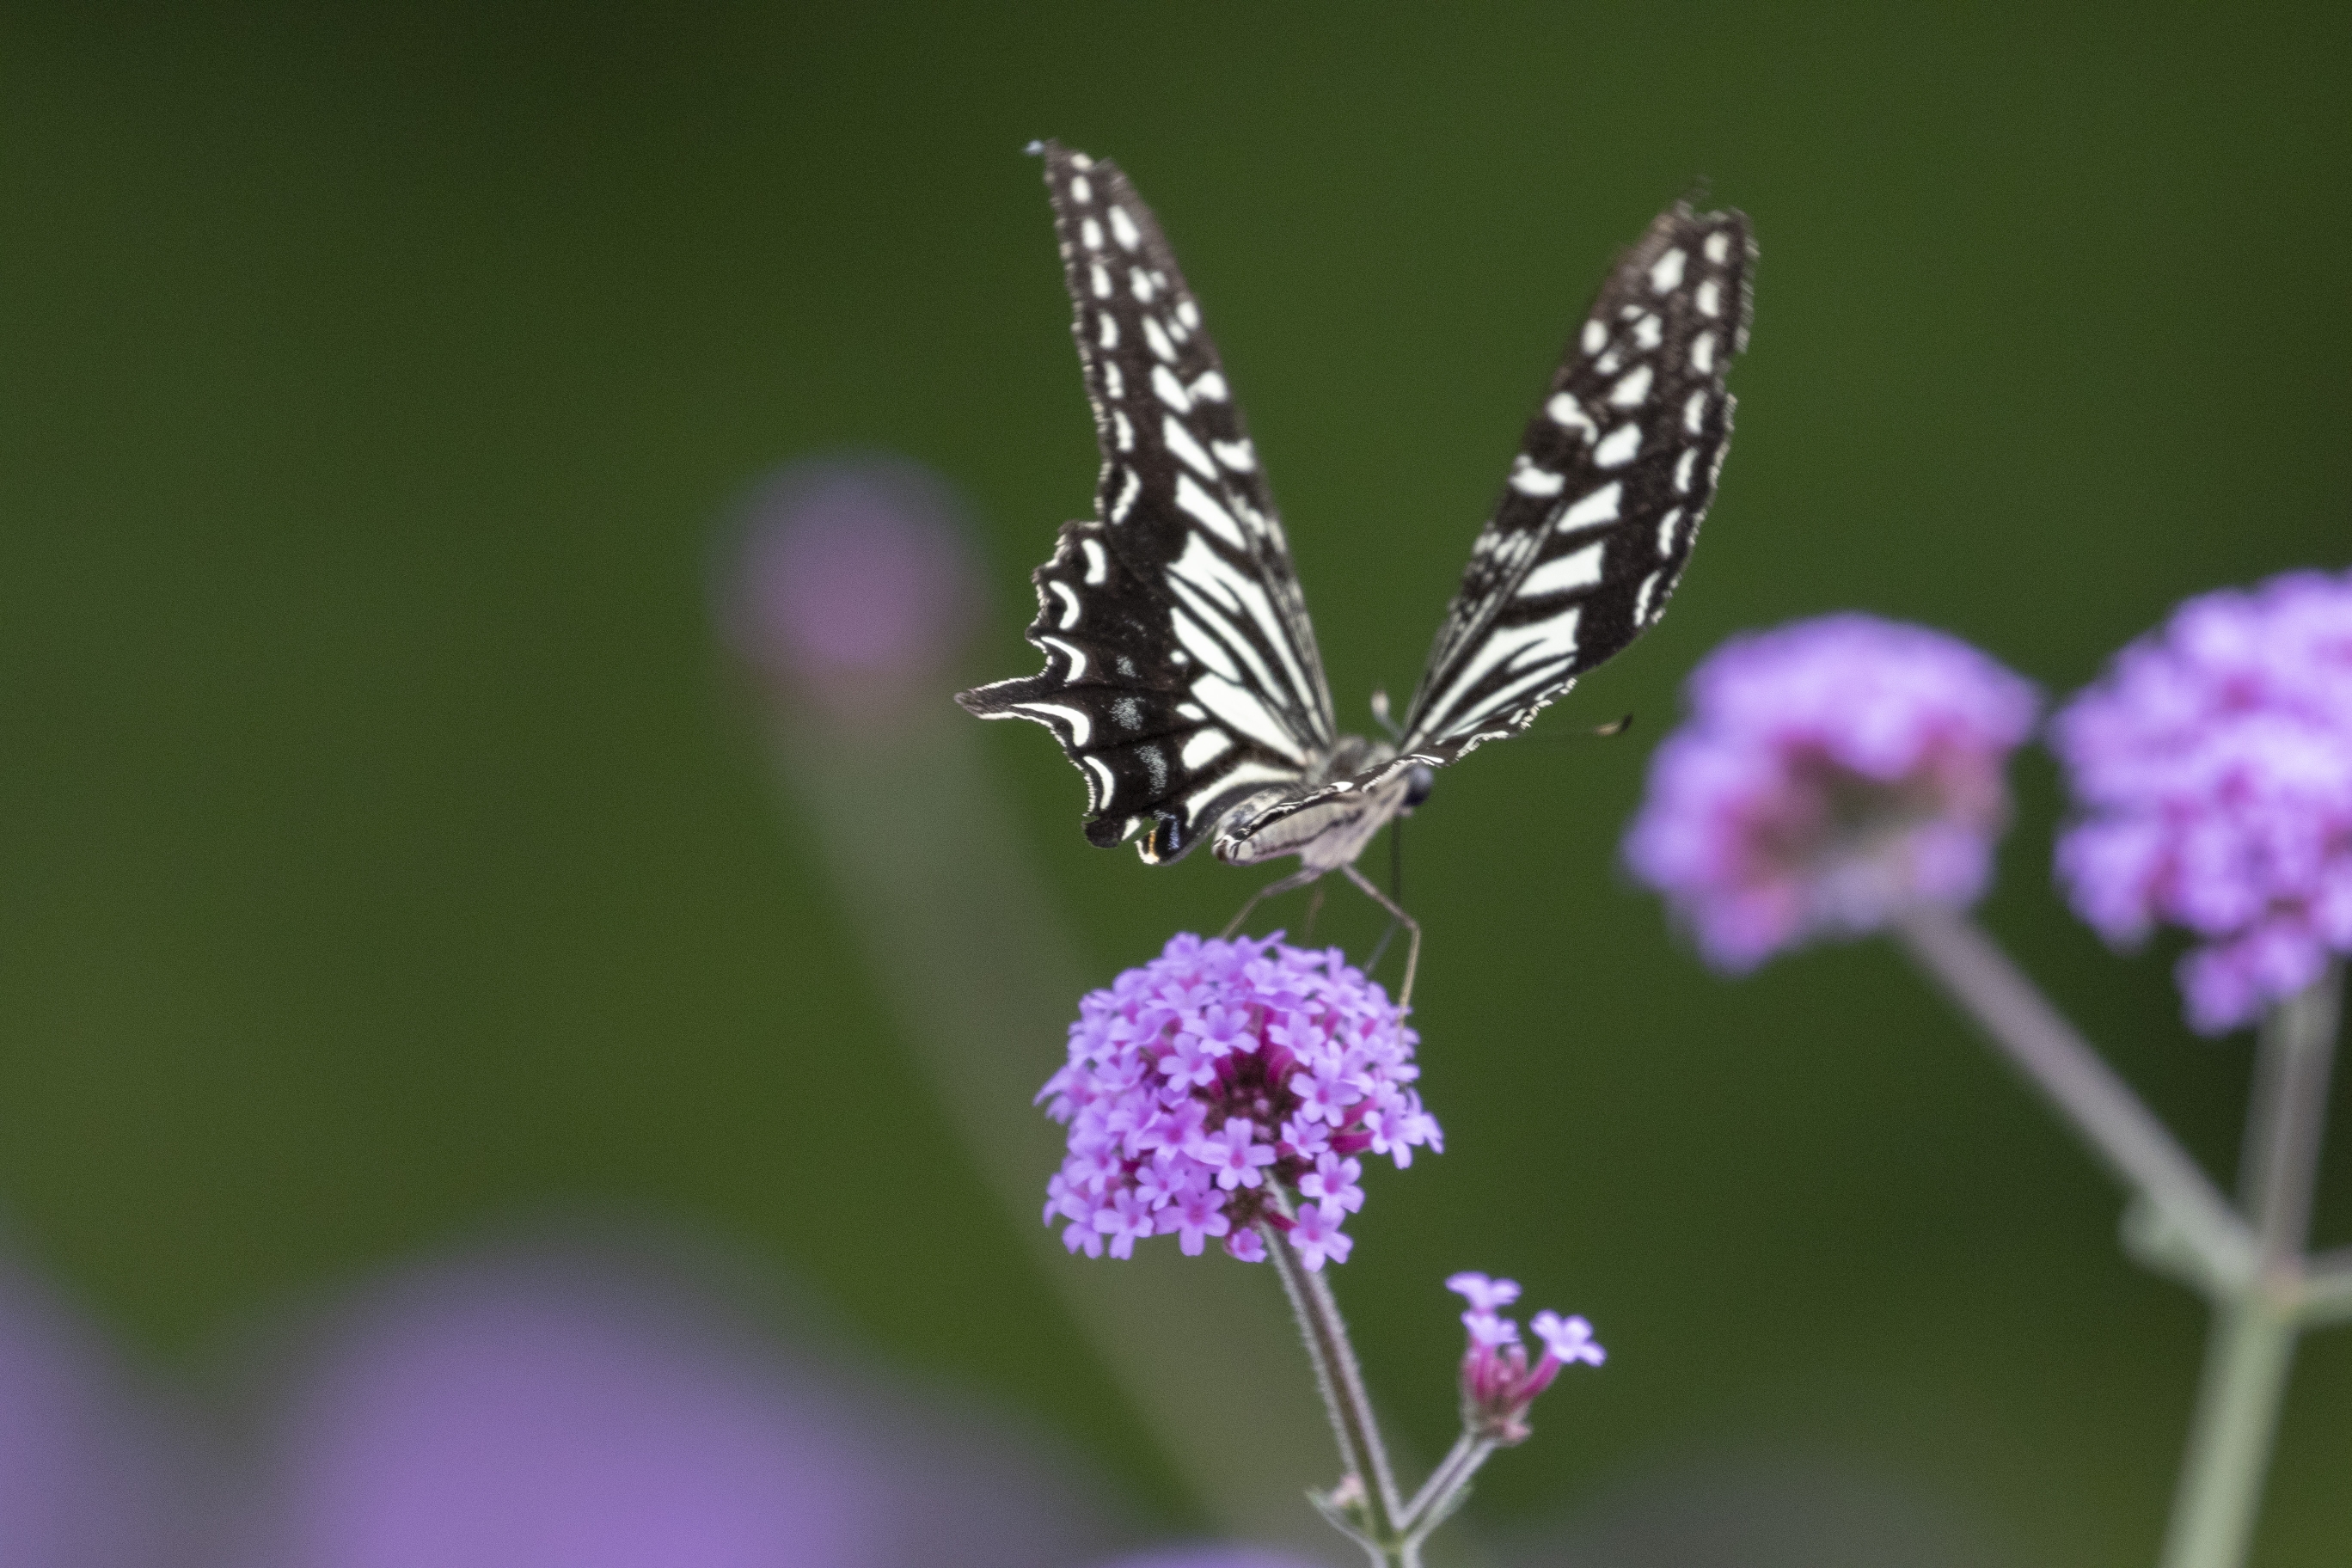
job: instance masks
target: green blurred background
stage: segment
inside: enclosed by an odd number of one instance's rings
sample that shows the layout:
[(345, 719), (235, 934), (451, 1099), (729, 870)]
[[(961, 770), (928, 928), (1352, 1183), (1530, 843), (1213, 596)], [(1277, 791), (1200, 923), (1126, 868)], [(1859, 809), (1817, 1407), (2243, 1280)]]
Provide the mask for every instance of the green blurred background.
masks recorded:
[[(1483, 1481), (1475, 1518), (1528, 1531), (1630, 1478), (1745, 1454), (1821, 1454), (1900, 1479), (2027, 1563), (2133, 1564), (2152, 1559), (2189, 1409), (2203, 1312), (2116, 1254), (2117, 1194), (1884, 945), (1808, 953), (1738, 984), (1707, 977), (1612, 859), (1682, 675), (1727, 632), (1846, 605), (1948, 626), (2062, 693), (2189, 592), (2347, 557), (2348, 11), (1480, 6), (612, 7), (607, 5), (8, 7), (0, 88), (0, 1186), (14, 1238), (127, 1341), (168, 1368), (279, 1301), (539, 1204), (603, 1204), (676, 1216), (797, 1272), (879, 1352), (982, 1388), (1090, 1447), (1163, 1525), (1202, 1518), (976, 1182), (900, 1042), (709, 629), (705, 578), (715, 518), (777, 462), (846, 446), (895, 447), (937, 467), (971, 500), (995, 587), (971, 676), (1027, 673), (1025, 573), (1089, 501), (1095, 464), (1030, 137), (1118, 157), (1161, 214), (1210, 315), (1282, 499), (1344, 715), (1377, 683), (1403, 692), (1557, 349), (1613, 249), (1696, 179), (1754, 216), (1763, 257), (1735, 453), (1675, 615), (1537, 731), (1638, 713), (1630, 741), (1496, 747), (1448, 778), (1412, 829), (1408, 898), (1431, 933), (1417, 1002), (1446, 1155), (1377, 1179), (1342, 1285), (1376, 1383), (1420, 1448), (1445, 1441), (1458, 1333), (1433, 1280), (1474, 1265), (1592, 1316), (1616, 1358)], [(2032, 755), (1988, 921), (2220, 1173), (2231, 1169), (2248, 1051), (2182, 1030), (2163, 951), (2118, 961), (2063, 915), (2047, 886), (2055, 781)], [(1082, 843), (1079, 781), (1040, 731), (990, 726), (985, 747), (1098, 978), (1230, 913), (1248, 883), (1203, 858), (1161, 871)], [(2352, 1333), (2310, 1342), (2290, 1402), (2257, 1561), (2335, 1564), (2352, 1548)], [(2320, 1240), (2352, 1232), (2352, 1148), (2325, 1173)], [(903, 826), (954, 854), (956, 798)], [(1358, 946), (1377, 928), (1335, 899), (1324, 930)]]

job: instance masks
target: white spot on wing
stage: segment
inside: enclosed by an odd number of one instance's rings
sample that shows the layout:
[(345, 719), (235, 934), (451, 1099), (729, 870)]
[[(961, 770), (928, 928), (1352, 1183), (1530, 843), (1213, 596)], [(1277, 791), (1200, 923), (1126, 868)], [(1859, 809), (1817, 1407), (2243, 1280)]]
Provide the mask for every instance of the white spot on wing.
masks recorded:
[(1582, 352), (1588, 355), (1598, 354), (1607, 344), (1610, 336), (1606, 326), (1599, 321), (1588, 321), (1582, 328), (1580, 342)]
[(1566, 482), (1560, 474), (1535, 467), (1523, 456), (1516, 459), (1508, 479), (1509, 487), (1523, 494), (1535, 497), (1548, 497), (1559, 493)]
[(1108, 555), (1102, 544), (1094, 538), (1087, 537), (1079, 540), (1087, 563), (1084, 581), (1089, 584), (1100, 584), (1108, 580)]
[(1176, 356), (1176, 350), (1156, 317), (1146, 315), (1143, 319), (1143, 329), (1147, 343), (1154, 356), (1163, 362), (1172, 363)]
[(1134, 444), (1132, 425), (1122, 410), (1113, 409), (1112, 414), (1116, 448), (1122, 452), (1132, 451)]
[(1162, 403), (1176, 413), (1181, 414), (1189, 412), (1192, 399), (1166, 364), (1154, 365), (1151, 380), (1153, 390)]
[(1652, 601), (1664, 573), (1662, 569), (1652, 573), (1643, 580), (1637, 592), (1633, 614), (1635, 626), (1645, 626), (1653, 616)]
[(1609, 400), (1612, 405), (1622, 408), (1636, 407), (1647, 400), (1653, 379), (1653, 369), (1647, 363), (1637, 366), (1620, 379), (1611, 390)]
[(1099, 757), (1089, 755), (1082, 759), (1096, 787), (1093, 798), (1090, 802), (1090, 810), (1097, 812), (1107, 810), (1114, 798), (1115, 776), (1106, 763)]
[(1676, 507), (1669, 510), (1660, 520), (1657, 531), (1657, 552), (1662, 558), (1673, 554), (1676, 529), (1684, 514), (1683, 509)]
[(1225, 402), (1230, 395), (1226, 382), (1220, 372), (1211, 369), (1195, 379), (1189, 389), (1193, 396), (1210, 401)]
[(1075, 203), (1082, 205), (1091, 202), (1092, 195), (1091, 183), (1080, 174), (1072, 180), (1068, 188), (1070, 196)]
[(1655, 349), (1663, 342), (1663, 325), (1658, 316), (1654, 313), (1646, 313), (1635, 323), (1634, 336), (1638, 347), (1644, 351)]
[(1612, 481), (1580, 499), (1562, 514), (1556, 526), (1559, 531), (1565, 532), (1619, 520), (1623, 488), (1621, 481)]
[(1176, 317), (1188, 328), (1198, 329), (1202, 318), (1196, 304), (1190, 297), (1180, 298), (1175, 307)]
[(1112, 289), (1111, 279), (1108, 271), (1100, 263), (1092, 264), (1090, 271), (1092, 291), (1097, 299), (1109, 299)]
[(1098, 340), (1100, 347), (1107, 351), (1116, 349), (1119, 341), (1119, 332), (1117, 319), (1106, 311), (1099, 317)]
[(1235, 442), (1212, 441), (1212, 448), (1218, 461), (1227, 468), (1237, 472), (1253, 471), (1256, 466), (1252, 444), (1245, 438)]
[(1129, 279), (1131, 290), (1135, 298), (1140, 302), (1149, 303), (1154, 296), (1156, 285), (1153, 277), (1144, 268), (1135, 268), (1130, 269)]
[(1709, 234), (1705, 243), (1704, 251), (1707, 260), (1720, 265), (1727, 258), (1729, 237), (1727, 231), (1718, 229)]
[(1042, 645), (1063, 655), (1068, 660), (1068, 668), (1064, 678), (1065, 681), (1073, 682), (1083, 680), (1090, 667), (1090, 661), (1086, 652), (1062, 638), (1045, 635), (1038, 638)]
[(1112, 231), (1121, 247), (1132, 251), (1139, 245), (1140, 237), (1139, 229), (1123, 206), (1114, 205), (1109, 208), (1108, 216)]
[(1674, 477), (1674, 487), (1677, 493), (1687, 493), (1697, 452), (1696, 447), (1685, 448), (1677, 462)]
[(1081, 604), (1074, 589), (1068, 584), (1057, 579), (1046, 579), (1047, 585), (1061, 600), (1057, 623), (1058, 627), (1066, 629), (1075, 626), (1081, 616)]
[(1161, 439), (1169, 450), (1204, 478), (1213, 479), (1218, 475), (1214, 462), (1179, 419), (1171, 414), (1163, 416)]
[[(1177, 505), (1236, 549), (1247, 549), (1247, 542), (1237, 521), (1231, 513), (1187, 474), (1179, 474)], [(1190, 546), (1175, 569), (1181, 570), (1198, 544)], [(1222, 569), (1217, 574), (1221, 576), (1227, 574)]]
[(1701, 314), (1710, 317), (1717, 317), (1720, 313), (1720, 293), (1718, 282), (1711, 278), (1700, 283), (1696, 292), (1695, 300), (1696, 308)]
[(1562, 391), (1550, 398), (1546, 406), (1547, 415), (1555, 423), (1568, 429), (1581, 431), (1588, 443), (1597, 435), (1597, 428), (1575, 395)]
[(1686, 257), (1682, 247), (1676, 247), (1665, 252), (1651, 267), (1649, 275), (1652, 290), (1656, 293), (1664, 293), (1680, 286), (1684, 278)]
[[(1139, 476), (1130, 468), (1122, 473), (1122, 489), (1110, 510), (1108, 521), (1114, 524), (1123, 522), (1139, 496), (1141, 487)], [(1131, 430), (1129, 434), (1131, 442)]]
[(1703, 432), (1705, 417), (1709, 399), (1707, 393), (1704, 388), (1694, 392), (1686, 401), (1684, 412), (1684, 425), (1686, 432), (1694, 437)]
[(1124, 396), (1123, 373), (1120, 366), (1114, 361), (1105, 360), (1101, 366), (1106, 396), (1114, 401), (1121, 400)]
[(1593, 451), (1593, 461), (1596, 467), (1606, 468), (1622, 466), (1636, 457), (1642, 439), (1642, 431), (1639, 423), (1629, 421), (1612, 431), (1598, 443)]
[(1699, 332), (1692, 341), (1689, 351), (1689, 361), (1692, 370), (1702, 374), (1711, 374), (1713, 370), (1716, 336), (1712, 331)]
[(1181, 752), (1181, 764), (1189, 770), (1197, 771), (1223, 755), (1232, 748), (1232, 738), (1222, 730), (1204, 727), (1185, 742)]
[(1598, 541), (1570, 553), (1541, 564), (1529, 573), (1517, 592), (1519, 597), (1535, 598), (1567, 590), (1590, 587), (1601, 582), (1602, 560), (1606, 541)]
[(1086, 247), (1090, 250), (1099, 249), (1103, 242), (1103, 234), (1100, 225), (1090, 216), (1084, 219), (1081, 225), (1081, 239)]
[(1272, 710), (1250, 689), (1214, 674), (1204, 674), (1192, 684), (1192, 695), (1227, 727), (1283, 756), (1303, 761), (1300, 750)]
[(1040, 701), (1015, 705), (1015, 711), (1041, 721), (1058, 721), (1067, 726), (1069, 733), (1068, 743), (1071, 747), (1081, 748), (1087, 744), (1091, 739), (1092, 719), (1083, 710), (1071, 705)]

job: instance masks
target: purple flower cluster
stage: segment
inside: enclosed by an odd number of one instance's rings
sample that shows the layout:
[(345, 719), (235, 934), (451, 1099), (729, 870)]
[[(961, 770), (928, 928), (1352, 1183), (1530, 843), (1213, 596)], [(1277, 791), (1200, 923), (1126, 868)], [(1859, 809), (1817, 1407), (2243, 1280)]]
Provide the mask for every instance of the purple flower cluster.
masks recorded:
[(2334, 953), (2352, 952), (2352, 576), (2302, 573), (2279, 576), (2251, 591), (2217, 591), (2185, 602), (2164, 628), (2125, 649), (2100, 681), (2076, 697), (2053, 722), (2053, 743), (2067, 768), (2081, 816), (2058, 842), (2057, 872), (2078, 914), (2115, 943), (2138, 942), (2159, 922), (2179, 925), (2204, 941), (2183, 958), (2179, 973), (2191, 1026), (2211, 1035), (2252, 1021), (2263, 1007), (2312, 984)]
[(1068, 1130), (1068, 1154), (1049, 1185), (1045, 1222), (1066, 1221), (1063, 1240), (1073, 1252), (1129, 1258), (1138, 1239), (1173, 1233), (1190, 1256), (1218, 1237), (1232, 1256), (1255, 1262), (1265, 1256), (1258, 1223), (1282, 1230), (1309, 1268), (1345, 1260), (1353, 1242), (1339, 1227), (1362, 1203), (1360, 1154), (1369, 1151), (1407, 1167), (1416, 1146), (1442, 1150), (1441, 1131), (1414, 1091), (1413, 1035), (1382, 989), (1347, 963), (1339, 951), (1307, 952), (1267, 939), (1205, 940), (1186, 932), (1172, 938), (1160, 956), (1085, 997), (1070, 1035), (1069, 1058), (1037, 1097)]
[(1580, 1316), (1563, 1317), (1549, 1310), (1537, 1313), (1528, 1326), (1546, 1347), (1543, 1355), (1530, 1367), (1517, 1321), (1501, 1316), (1498, 1310), (1517, 1300), (1521, 1289), (1517, 1281), (1465, 1271), (1448, 1278), (1446, 1287), (1470, 1302), (1462, 1317), (1469, 1340), (1460, 1373), (1465, 1426), (1475, 1434), (1505, 1445), (1524, 1441), (1529, 1434), (1525, 1415), (1532, 1401), (1549, 1386), (1564, 1366), (1580, 1363), (1598, 1367), (1606, 1360), (1606, 1350), (1592, 1339), (1590, 1322)]
[(1624, 840), (1625, 860), (1639, 878), (1664, 894), (1715, 967), (1739, 973), (1813, 934), (1866, 932), (1908, 901), (1965, 905), (1979, 895), (1990, 875), (1991, 846), (2007, 820), (2006, 759), (2032, 731), (2037, 704), (2033, 687), (1967, 644), (1928, 628), (1843, 613), (1731, 639), (1698, 667), (1685, 689), (1691, 717), (1653, 755), (1646, 802)]

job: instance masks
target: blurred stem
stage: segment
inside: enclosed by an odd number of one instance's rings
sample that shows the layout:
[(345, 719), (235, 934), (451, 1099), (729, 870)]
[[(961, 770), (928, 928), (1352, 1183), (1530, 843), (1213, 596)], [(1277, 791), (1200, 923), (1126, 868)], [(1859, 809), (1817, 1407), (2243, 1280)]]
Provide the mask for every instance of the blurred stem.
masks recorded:
[[(856, 731), (809, 710), (778, 712), (773, 731), (776, 760), (886, 998), (982, 1174), (1087, 1341), (1220, 1531), (1315, 1555), (1331, 1547), (1285, 1472), (1322, 1442), (1312, 1401), (1294, 1388), (1281, 1314), (1258, 1271), (1223, 1258), (1193, 1258), (1140, 1249), (1131, 1261), (1073, 1258), (1037, 1220), (1046, 1181), (1061, 1156), (1061, 1137), (1030, 1099), (1062, 1058), (1067, 1024), (1087, 985), (1087, 973), (981, 758), (979, 724), (942, 700), (885, 728)], [(951, 833), (933, 831), (943, 801), (951, 804)]]
[(1893, 928), (1903, 948), (1979, 1026), (2113, 1173), (2154, 1212), (2155, 1226), (2139, 1215), (2129, 1234), (2158, 1266), (2186, 1268), (2199, 1287), (2216, 1298), (2238, 1293), (2254, 1271), (2257, 1239), (2163, 1124), (1989, 937), (1963, 914), (1916, 904), (1897, 916)]
[(2343, 973), (2336, 963), (2311, 986), (2271, 1009), (2262, 1028), (2241, 1168), (2241, 1209), (2231, 1207), (2167, 1130), (1984, 932), (1960, 914), (1920, 905), (1899, 915), (1894, 928), (1904, 948), (1977, 1022), (2137, 1196), (2125, 1226), (2126, 1241), (2144, 1262), (2180, 1276), (2210, 1296), (2216, 1310), (2161, 1568), (2240, 1568), (2247, 1555), (2298, 1334), (2306, 1326), (2352, 1320), (2352, 1248), (2310, 1259), (2305, 1255), (2339, 1016)]
[(2217, 1313), (2163, 1559), (2164, 1568), (2239, 1568), (2250, 1544), (2305, 1300), (2304, 1253), (2322, 1138), (2340, 999), (2341, 971), (2333, 964), (2320, 981), (2271, 1010), (2263, 1026), (2242, 1166), (2242, 1196), (2258, 1238), (2258, 1268), (2244, 1289)]

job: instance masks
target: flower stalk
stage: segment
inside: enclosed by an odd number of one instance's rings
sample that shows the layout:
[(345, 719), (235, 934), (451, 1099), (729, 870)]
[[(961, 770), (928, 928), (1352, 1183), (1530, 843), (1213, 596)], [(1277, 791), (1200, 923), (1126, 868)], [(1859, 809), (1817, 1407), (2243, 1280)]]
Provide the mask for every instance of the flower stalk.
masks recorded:
[(2126, 1247), (2141, 1262), (2190, 1284), (2213, 1302), (2215, 1316), (2161, 1568), (2239, 1568), (2246, 1560), (2296, 1342), (2304, 1329), (2352, 1320), (2352, 1248), (2310, 1258), (2305, 1249), (2340, 1009), (2342, 965), (2330, 963), (2318, 980), (2270, 1008), (2263, 1027), (2242, 1163), (2240, 1205), (2232, 1207), (2151, 1111), (1986, 933), (1962, 913), (1921, 904), (1895, 915), (1891, 926), (1905, 952), (1969, 1014), (2136, 1198), (2124, 1227)]

